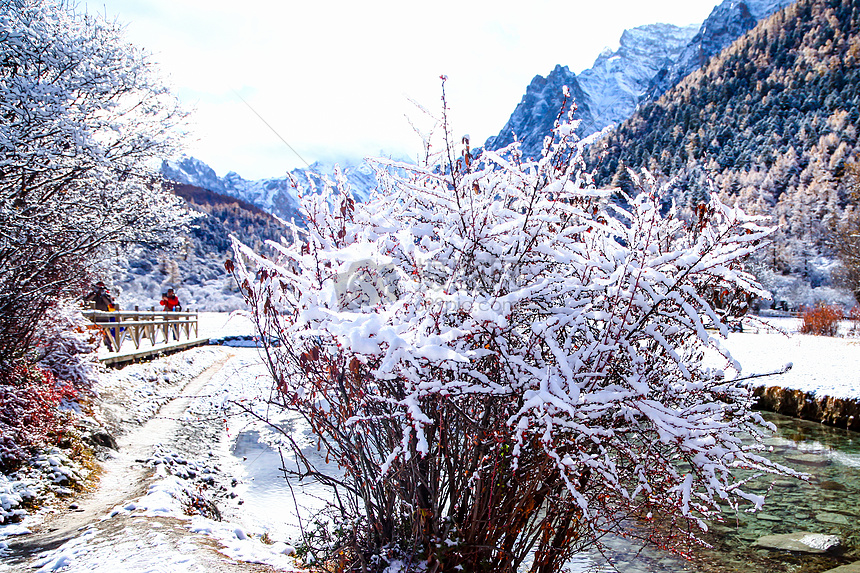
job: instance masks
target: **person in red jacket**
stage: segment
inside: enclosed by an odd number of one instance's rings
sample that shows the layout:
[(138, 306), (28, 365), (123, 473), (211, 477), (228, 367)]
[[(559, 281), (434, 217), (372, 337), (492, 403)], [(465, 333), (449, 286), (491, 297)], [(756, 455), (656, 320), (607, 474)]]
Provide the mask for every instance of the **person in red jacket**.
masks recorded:
[(164, 310), (169, 312), (176, 311), (178, 312), (182, 310), (181, 304), (179, 300), (174, 293), (174, 289), (170, 288), (163, 294), (160, 303), (164, 308)]

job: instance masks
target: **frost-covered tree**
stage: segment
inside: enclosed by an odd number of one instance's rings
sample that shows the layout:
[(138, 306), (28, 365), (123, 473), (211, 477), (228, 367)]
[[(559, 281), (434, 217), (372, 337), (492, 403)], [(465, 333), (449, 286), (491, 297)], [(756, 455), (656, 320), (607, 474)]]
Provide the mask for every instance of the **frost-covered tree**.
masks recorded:
[(128, 244), (165, 245), (188, 219), (179, 199), (161, 190), (153, 175), (153, 160), (169, 155), (178, 136), (174, 129), (184, 118), (175, 98), (160, 80), (148, 55), (124, 41), (120, 25), (80, 12), (63, 0), (11, 0), (0, 3), (0, 360), (14, 359), (27, 351), (37, 323), (52, 300), (80, 294), (91, 268), (109, 254)]
[[(236, 262), (229, 261), (257, 318), (275, 385), (274, 404), (303, 416), (319, 441), (317, 447), (342, 468), (342, 475), (322, 475), (303, 454), (304, 443), (291, 442), (300, 461), (296, 473), (333, 487), (340, 534), (329, 547), (340, 571), (382, 571), (396, 563), (399, 571), (559, 571), (571, 555), (611, 532), (678, 547), (696, 539), (697, 527), (740, 503), (762, 504), (762, 498), (746, 490), (738, 470), (781, 471), (741, 438), (758, 435), (765, 422), (751, 410), (751, 391), (732, 379), (738, 367), (706, 325), (726, 329), (708, 302), (715, 292), (735, 295), (725, 312), (741, 312), (748, 294), (766, 295), (739, 263), (762, 246), (772, 232), (741, 211), (712, 200), (690, 224), (660, 209), (661, 192), (650, 179), (630, 175), (638, 192), (623, 209), (605, 200), (610, 193), (589, 187), (571, 125), (558, 126), (540, 161), (522, 163), (514, 149), (456, 157), (449, 135), (434, 162), (420, 166), (380, 161), (380, 195), (357, 205), (342, 184), (321, 194), (304, 193), (305, 228), (294, 227), (291, 244), (273, 244), (275, 257), (263, 257), (236, 243)], [(703, 354), (708, 347), (724, 358), (707, 368)]]
[(833, 222), (830, 236), (832, 244), (843, 266), (842, 280), (846, 287), (850, 289), (856, 301), (860, 304), (860, 213), (858, 213), (858, 204), (860, 204), (860, 164), (853, 163), (846, 166), (845, 182), (848, 188), (850, 204), (845, 210), (840, 220)]

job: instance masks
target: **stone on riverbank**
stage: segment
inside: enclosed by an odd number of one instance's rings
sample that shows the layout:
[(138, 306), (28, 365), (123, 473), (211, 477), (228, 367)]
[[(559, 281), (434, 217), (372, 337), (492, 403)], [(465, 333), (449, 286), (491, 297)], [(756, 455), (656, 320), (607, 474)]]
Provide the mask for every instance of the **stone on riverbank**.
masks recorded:
[(821, 455), (802, 453), (790, 453), (785, 455), (786, 461), (798, 465), (817, 467), (822, 467), (829, 464), (829, 460)]
[(842, 514), (827, 512), (820, 512), (815, 514), (815, 519), (820, 522), (841, 525), (850, 525), (850, 521), (848, 517)]
[(860, 561), (856, 562), (834, 568), (823, 573), (860, 573)]
[(832, 480), (828, 480), (820, 483), (819, 486), (822, 489), (832, 491), (847, 491), (847, 487), (840, 483)]
[(761, 547), (767, 549), (780, 550), (804, 553), (817, 554), (824, 553), (839, 546), (840, 542), (839, 536), (807, 532), (799, 532), (795, 533), (771, 535), (764, 536), (758, 539), (753, 545), (755, 547)]

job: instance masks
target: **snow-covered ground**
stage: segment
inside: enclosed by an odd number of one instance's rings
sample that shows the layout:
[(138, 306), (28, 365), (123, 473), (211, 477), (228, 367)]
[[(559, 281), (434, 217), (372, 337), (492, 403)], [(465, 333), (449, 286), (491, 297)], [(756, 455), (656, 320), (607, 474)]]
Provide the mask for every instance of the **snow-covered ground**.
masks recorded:
[[(98, 490), (74, 493), (69, 483), (83, 479), (87, 469), (76, 467), (58, 450), (46, 451), (37, 472), (55, 477), (54, 501), (28, 513), (20, 523), (0, 525), (0, 571), (249, 571), (296, 570), (292, 547), (297, 531), (296, 509), (307, 516), (319, 505), (311, 489), (299, 493), (299, 507), (281, 492), (267, 492), (279, 473), (273, 455), (282, 436), (256, 417), (270, 418), (293, 439), (311, 444), (312, 438), (288, 416), (269, 407), (270, 379), (256, 349), (208, 346), (104, 373), (87, 424), (103, 426), (116, 434), (120, 451), (104, 450)], [(747, 325), (743, 333), (731, 333), (726, 343), (746, 375), (780, 370), (789, 361), (794, 367), (785, 374), (755, 380), (768, 385), (780, 385), (828, 395), (860, 399), (860, 340), (852, 338), (825, 338), (795, 334), (800, 325), (798, 319), (767, 319), (779, 332)], [(212, 338), (253, 335), (253, 323), (242, 314), (201, 313), (200, 334)], [(34, 498), (46, 493), (33, 491), (46, 481), (25, 473), (14, 479), (0, 479), (0, 509), (20, 512), (21, 492)], [(264, 463), (276, 477), (264, 478), (258, 468)], [(258, 447), (257, 440), (275, 448)]]
[(791, 370), (783, 374), (749, 380), (752, 385), (778, 386), (835, 398), (860, 399), (860, 338), (849, 336), (851, 325), (846, 321), (841, 324), (839, 331), (847, 336), (837, 338), (798, 334), (802, 320), (794, 318), (767, 318), (763, 321), (774, 329), (757, 326), (749, 321), (744, 332), (730, 333), (725, 344), (743, 368), (742, 376), (779, 371), (787, 364), (792, 364)]
[(253, 336), (256, 331), (253, 323), (248, 314), (241, 311), (231, 313), (221, 312), (198, 312), (199, 330), (200, 337), (215, 338), (221, 338), (231, 336)]
[[(255, 348), (202, 347), (118, 370), (107, 370), (100, 381), (87, 423), (106, 428), (117, 436), (119, 452), (103, 448), (98, 490), (81, 493), (59, 484), (50, 491), (36, 491), (45, 480), (24, 472), (0, 479), (0, 507), (21, 513), (21, 497), (48, 501), (40, 510), (29, 509), (22, 522), (0, 525), (0, 570), (63, 571), (201, 571), (294, 570), (293, 550), (279, 532), (255, 524), (244, 509), (244, 469), (231, 450), (239, 433), (252, 430), (265, 435), (264, 424), (241, 412), (245, 408), (265, 415), (270, 381)], [(213, 337), (250, 335), (253, 325), (242, 315), (206, 313), (201, 318), (201, 335)], [(46, 471), (84, 473), (58, 451), (44, 454)]]

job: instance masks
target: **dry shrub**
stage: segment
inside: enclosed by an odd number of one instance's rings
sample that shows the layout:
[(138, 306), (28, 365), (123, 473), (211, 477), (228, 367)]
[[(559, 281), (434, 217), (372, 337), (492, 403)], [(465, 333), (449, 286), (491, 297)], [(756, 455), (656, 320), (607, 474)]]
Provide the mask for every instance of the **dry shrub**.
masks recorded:
[(61, 401), (74, 397), (74, 390), (70, 385), (59, 384), (53, 375), (48, 371), (38, 367), (22, 363), (12, 364), (0, 364), (0, 469), (14, 469), (30, 456), (36, 447), (47, 444), (50, 438), (61, 435), (65, 424), (57, 409)]
[(818, 303), (814, 307), (805, 309), (802, 316), (803, 322), (800, 333), (824, 336), (836, 336), (839, 322), (843, 316), (843, 312), (841, 308), (835, 305), (828, 305), (824, 303)]

